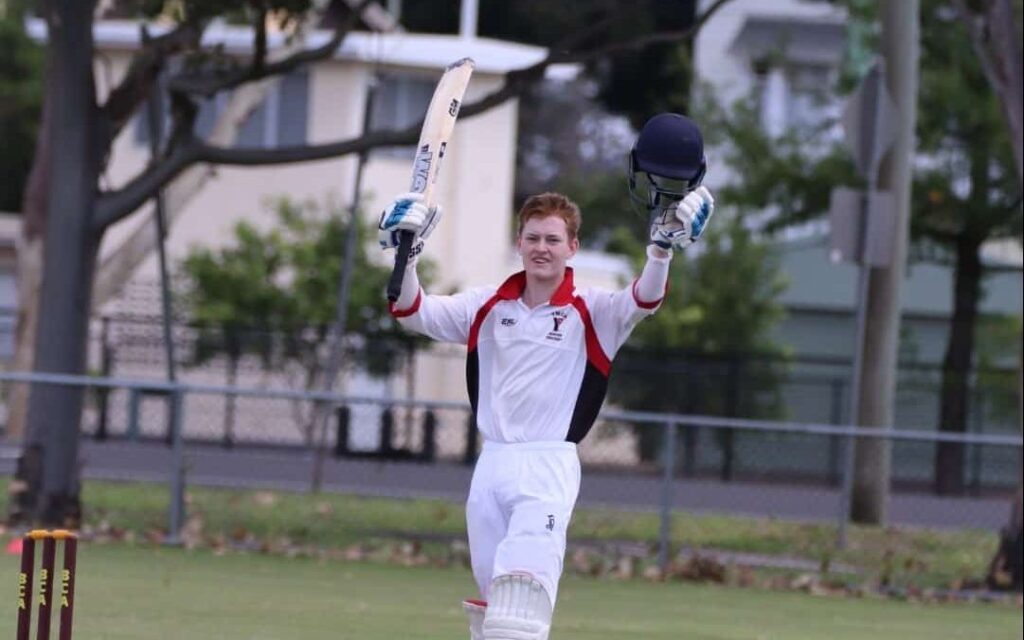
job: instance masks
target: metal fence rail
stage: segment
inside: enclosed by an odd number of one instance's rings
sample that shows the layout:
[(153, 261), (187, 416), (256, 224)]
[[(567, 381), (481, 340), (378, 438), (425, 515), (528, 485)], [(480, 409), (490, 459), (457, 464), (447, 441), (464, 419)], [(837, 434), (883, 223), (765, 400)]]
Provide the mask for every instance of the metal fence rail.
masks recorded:
[[(588, 470), (580, 503), (609, 504), (658, 509), (661, 514), (660, 559), (667, 563), (672, 511), (682, 508), (835, 520), (841, 543), (849, 495), (851, 467), (840, 463), (854, 441), (863, 438), (885, 439), (893, 445), (895, 477), (908, 486), (928, 484), (925, 469), (937, 442), (961, 443), (968, 448), (966, 475), (977, 499), (970, 503), (924, 495), (893, 497), (894, 510), (915, 509), (915, 514), (898, 513), (904, 521), (949, 526), (989, 526), (978, 508), (990, 514), (1019, 483), (1022, 437), (1009, 435), (941, 433), (925, 429), (870, 428), (667, 413), (603, 410), (593, 434), (580, 446), (580, 456)], [(308, 416), (315, 405), (331, 407), (334, 417), (328, 438), (321, 440), (288, 427), (280, 429), (287, 437), (248, 441), (271, 449), (299, 451), (308, 467), (311, 451), (349, 461), (341, 472), (370, 474), (362, 459), (391, 464), (387, 488), (354, 481), (339, 485), (355, 492), (412, 496), (425, 487), (429, 468), (435, 493), (454, 496), (464, 491), (468, 470), (479, 446), (468, 403), (342, 395), (322, 392), (39, 373), (0, 372), (0, 383), (52, 384), (81, 387), (96, 395), (83, 428), (88, 436), (120, 442), (165, 441), (168, 445), (168, 537), (174, 542), (183, 524), (186, 458), (216, 443), (222, 461), (245, 454), (239, 447), (247, 442), (243, 429), (236, 428), (229, 441), (223, 431), (196, 428), (211, 411), (209, 403), (219, 403), (214, 413), (221, 417), (223, 403), (251, 402), (250, 413), (278, 422), (291, 421), (296, 409)], [(113, 413), (112, 398), (125, 405), (115, 428), (98, 429), (101, 411)], [(654, 457), (640, 457), (638, 440), (653, 435), (657, 444)], [(295, 476), (288, 486), (300, 486)]]

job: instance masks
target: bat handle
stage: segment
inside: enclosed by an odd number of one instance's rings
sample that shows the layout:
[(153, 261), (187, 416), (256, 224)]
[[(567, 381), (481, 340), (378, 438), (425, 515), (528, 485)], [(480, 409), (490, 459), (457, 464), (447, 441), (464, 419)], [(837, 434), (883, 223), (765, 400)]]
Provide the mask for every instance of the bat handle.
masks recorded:
[(394, 266), (392, 273), (387, 286), (387, 297), (390, 302), (396, 302), (400, 294), (404, 277), (404, 272), (406, 268), (411, 251), (414, 235), (412, 231), (404, 230), (400, 232), (399, 244), (396, 251)]

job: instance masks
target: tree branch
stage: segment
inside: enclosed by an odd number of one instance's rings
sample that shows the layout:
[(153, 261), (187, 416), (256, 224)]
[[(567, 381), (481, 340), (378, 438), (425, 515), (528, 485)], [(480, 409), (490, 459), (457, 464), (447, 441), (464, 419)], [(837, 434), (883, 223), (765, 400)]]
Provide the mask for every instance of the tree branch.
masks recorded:
[(508, 73), (504, 85), (490, 94), (473, 103), (463, 106), (460, 112), (460, 117), (471, 117), (496, 106), (511, 98), (521, 95), (528, 88), (543, 78), (545, 72), (552, 64), (579, 63), (590, 62), (617, 53), (633, 50), (638, 50), (657, 44), (686, 41), (693, 38), (710, 18), (731, 0), (716, 0), (705, 12), (698, 16), (690, 27), (684, 30), (656, 33), (623, 42), (614, 42), (602, 47), (586, 51), (575, 51), (567, 50), (566, 44), (580, 41), (591, 34), (591, 30), (572, 36), (564, 43), (555, 49), (543, 60), (529, 67)]
[(169, 81), (169, 91), (197, 95), (209, 98), (221, 91), (229, 90), (248, 82), (257, 81), (271, 76), (284, 75), (302, 66), (328, 58), (334, 53), (357, 23), (360, 15), (375, 0), (361, 0), (358, 7), (340, 23), (328, 41), (319, 47), (297, 52), (279, 61), (263, 65), (258, 68), (254, 65), (237, 69), (204, 73), (200, 72), (178, 75)]
[(268, 149), (252, 148), (224, 148), (200, 143), (197, 161), (230, 166), (256, 166), (281, 164), (328, 159), (381, 147), (412, 145), (417, 142), (421, 126), (421, 122), (402, 130), (385, 130), (373, 132), (343, 141), (322, 144), (272, 148)]
[[(329, 159), (381, 147), (409, 145), (416, 143), (423, 119), (402, 130), (375, 131), (355, 138), (332, 143), (263, 149), (255, 148), (229, 148), (210, 145), (192, 136), (173, 147), (168, 157), (144, 172), (118, 191), (101, 194), (95, 224), (101, 229), (127, 216), (190, 164), (203, 163), (232, 166), (262, 166)], [(460, 117), (472, 117), (523, 93), (542, 78), (547, 68), (553, 64), (596, 59), (609, 53), (638, 49), (665, 42), (675, 42), (693, 37), (710, 17), (730, 0), (718, 0), (686, 30), (651, 35), (583, 52), (552, 51), (545, 59), (529, 67), (508, 73), (504, 86), (460, 110)], [(285, 63), (301, 56), (318, 55), (326, 46), (298, 54), (279, 63), (267, 65), (265, 71), (267, 75)], [(334, 37), (347, 29), (339, 28)], [(371, 0), (365, 0), (360, 6), (364, 7)]]
[(183, 170), (197, 161), (200, 149), (197, 139), (190, 142), (181, 143), (174, 147), (166, 157), (151, 165), (123, 187), (115, 191), (102, 193), (98, 196), (93, 224), (94, 230), (101, 232), (110, 225), (129, 215), (148, 200), (154, 193), (172, 180)]
[(960, 20), (967, 29), (972, 46), (986, 78), (998, 98), (1012, 141), (1011, 145), (1017, 170), (1018, 184), (1024, 187), (1024, 155), (1020, 141), (1024, 127), (1021, 114), (1022, 106), (1021, 86), (1022, 80), (1021, 46), (1016, 31), (1016, 21), (1010, 0), (986, 0), (980, 13), (972, 10), (964, 0), (953, 0), (953, 5)]
[(197, 22), (185, 22), (165, 34), (152, 38), (143, 37), (144, 45), (140, 52), (133, 57), (128, 70), (119, 85), (111, 91), (102, 109), (110, 125), (111, 140), (115, 137), (150, 93), (153, 83), (164, 67), (166, 61), (170, 56), (187, 48), (197, 46), (205, 26)]
[(254, 18), (254, 29), (255, 33), (254, 40), (255, 41), (253, 59), (251, 65), (251, 72), (258, 73), (262, 71), (266, 63), (267, 45), (267, 30), (266, 26), (267, 12), (267, 8), (265, 4), (261, 2)]

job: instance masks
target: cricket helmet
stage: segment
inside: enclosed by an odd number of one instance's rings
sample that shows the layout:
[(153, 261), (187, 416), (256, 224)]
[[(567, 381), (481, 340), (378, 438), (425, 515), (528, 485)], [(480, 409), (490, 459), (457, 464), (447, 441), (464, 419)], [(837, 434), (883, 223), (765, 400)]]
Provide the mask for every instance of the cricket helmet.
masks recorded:
[(629, 167), (628, 176), (630, 193), (633, 199), (651, 210), (667, 206), (679, 200), (700, 185), (704, 177), (707, 165), (701, 132), (696, 123), (681, 114), (664, 113), (652, 117), (643, 127), (629, 155)]

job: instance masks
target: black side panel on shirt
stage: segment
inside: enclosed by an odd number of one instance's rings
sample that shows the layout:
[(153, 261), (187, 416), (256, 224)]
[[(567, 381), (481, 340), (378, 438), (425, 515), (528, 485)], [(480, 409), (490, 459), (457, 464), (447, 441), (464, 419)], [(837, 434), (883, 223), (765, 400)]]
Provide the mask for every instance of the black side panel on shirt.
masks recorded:
[(474, 418), (477, 416), (479, 385), (479, 361), (477, 349), (473, 349), (467, 353), (466, 368), (466, 377), (468, 394), (472, 409)]
[(571, 421), (566, 440), (578, 444), (582, 441), (593, 425), (600, 410), (606, 394), (608, 382), (608, 378), (589, 362), (588, 362), (583, 378)]

